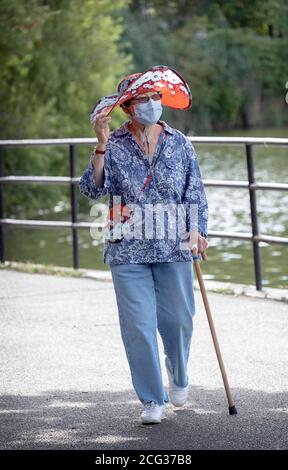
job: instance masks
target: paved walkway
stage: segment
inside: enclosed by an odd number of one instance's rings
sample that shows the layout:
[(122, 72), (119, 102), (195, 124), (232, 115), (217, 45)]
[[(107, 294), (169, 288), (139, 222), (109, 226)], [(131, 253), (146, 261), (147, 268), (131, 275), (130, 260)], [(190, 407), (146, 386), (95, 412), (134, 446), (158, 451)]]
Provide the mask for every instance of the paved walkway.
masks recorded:
[[(230, 383), (238, 411), (238, 416), (229, 416), (226, 400), (200, 293), (196, 292), (197, 313), (194, 324), (195, 328), (189, 365), (190, 373), (190, 389), (189, 402), (179, 410), (169, 404), (167, 417), (161, 425), (143, 426), (139, 420), (141, 406), (132, 388), (129, 371), (120, 336), (114, 292), (111, 282), (80, 278), (70, 278), (41, 274), (29, 274), (3, 269), (0, 273), (1, 355), (0, 406), (0, 449), (139, 449), (282, 449), (288, 447), (288, 366), (288, 307), (285, 303), (264, 299), (209, 293), (209, 299)], [(159, 338), (162, 366), (164, 362), (161, 342)]]

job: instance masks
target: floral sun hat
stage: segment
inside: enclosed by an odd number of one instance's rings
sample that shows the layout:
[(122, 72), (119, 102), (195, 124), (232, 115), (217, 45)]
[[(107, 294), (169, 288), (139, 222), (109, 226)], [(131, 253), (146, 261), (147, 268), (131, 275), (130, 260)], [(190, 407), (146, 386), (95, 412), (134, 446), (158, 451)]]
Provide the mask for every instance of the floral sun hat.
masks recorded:
[(90, 114), (90, 121), (93, 123), (98, 113), (105, 109), (108, 115), (116, 107), (137, 95), (150, 91), (162, 91), (162, 96), (161, 103), (165, 106), (176, 109), (180, 109), (184, 110), (189, 109), (192, 105), (192, 94), (188, 85), (182, 76), (176, 70), (164, 65), (156, 65), (145, 72), (132, 74), (125, 77), (118, 86), (118, 92), (114, 94), (102, 97), (94, 106)]

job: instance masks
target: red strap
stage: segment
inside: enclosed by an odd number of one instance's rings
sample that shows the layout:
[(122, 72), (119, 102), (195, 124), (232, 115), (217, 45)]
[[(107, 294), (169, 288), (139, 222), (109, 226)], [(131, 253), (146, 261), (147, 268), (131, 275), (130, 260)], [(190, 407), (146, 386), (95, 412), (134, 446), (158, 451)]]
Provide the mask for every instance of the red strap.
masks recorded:
[(145, 189), (152, 177), (152, 173), (150, 173), (147, 178), (143, 186), (141, 191), (143, 191)]

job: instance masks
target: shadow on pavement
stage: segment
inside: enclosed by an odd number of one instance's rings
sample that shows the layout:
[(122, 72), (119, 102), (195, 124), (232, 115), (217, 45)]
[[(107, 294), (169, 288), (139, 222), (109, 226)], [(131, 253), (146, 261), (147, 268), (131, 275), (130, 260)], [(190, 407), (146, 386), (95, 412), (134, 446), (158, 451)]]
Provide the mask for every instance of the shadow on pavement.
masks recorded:
[(132, 389), (122, 392), (48, 391), (36, 396), (2, 395), (0, 399), (1, 426), (0, 449), (91, 449), (95, 450), (154, 449), (164, 450), (175, 449), (182, 450), (205, 449), (287, 449), (288, 393), (270, 393), (237, 388), (232, 390), (239, 415), (230, 417), (223, 389), (209, 390), (191, 385), (189, 400), (183, 408), (175, 408), (171, 405), (168, 406), (166, 416), (160, 425), (142, 425), (139, 420), (141, 405)]

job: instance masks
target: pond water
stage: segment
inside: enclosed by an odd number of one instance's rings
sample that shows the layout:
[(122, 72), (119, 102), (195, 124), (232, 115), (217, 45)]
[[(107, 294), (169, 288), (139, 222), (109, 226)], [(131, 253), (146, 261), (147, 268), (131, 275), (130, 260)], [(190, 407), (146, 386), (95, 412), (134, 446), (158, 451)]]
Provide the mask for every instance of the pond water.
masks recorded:
[[(72, 237), (69, 229), (25, 229), (5, 227), (5, 242), (6, 260), (25, 261), (63, 266), (72, 266)], [(239, 282), (247, 284), (254, 284), (253, 254), (251, 242), (216, 238), (209, 238), (208, 261), (202, 264), (204, 278), (225, 281)], [(247, 189), (233, 188), (205, 187), (209, 205), (209, 231), (220, 231), (251, 232), (249, 194)], [(203, 180), (214, 179), (247, 180), (245, 146), (223, 146), (195, 144)], [(259, 190), (256, 192), (259, 223), (260, 234), (288, 237), (288, 192)], [(254, 146), (254, 156), (255, 176), (257, 182), (269, 182), (288, 183), (288, 147)], [(288, 246), (261, 243), (263, 286), (287, 287), (288, 273)], [(80, 267), (94, 269), (110, 269), (102, 260), (102, 243), (92, 239), (88, 229), (79, 231), (80, 255)], [(59, 209), (33, 217), (45, 220), (69, 220), (69, 211)], [(279, 137), (288, 137), (288, 131), (266, 131), (242, 132), (237, 135), (244, 135)], [(95, 219), (89, 216), (91, 203), (87, 200), (86, 204), (87, 210), (78, 216), (80, 221), (91, 221)], [(79, 193), (78, 198), (84, 197)]]

